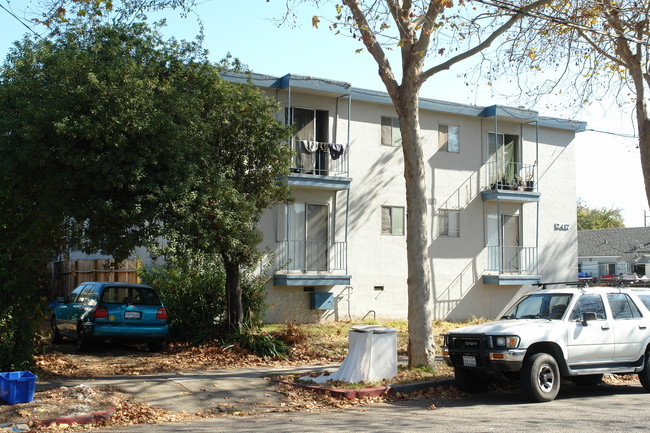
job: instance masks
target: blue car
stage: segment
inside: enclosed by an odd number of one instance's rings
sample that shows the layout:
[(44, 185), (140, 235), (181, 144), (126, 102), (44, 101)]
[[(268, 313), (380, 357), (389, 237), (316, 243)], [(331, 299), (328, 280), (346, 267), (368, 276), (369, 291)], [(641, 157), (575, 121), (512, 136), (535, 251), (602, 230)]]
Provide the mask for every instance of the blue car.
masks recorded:
[(137, 342), (146, 342), (149, 346), (150, 351), (156, 351), (162, 348), (168, 334), (168, 318), (167, 313), (159, 297), (152, 287), (140, 284), (109, 282), (84, 282), (74, 289), (68, 296), (57, 299), (58, 304), (54, 307), (51, 322), (53, 342), (60, 342), (64, 336), (75, 340), (80, 351), (89, 350), (95, 341), (104, 340), (121, 340)]

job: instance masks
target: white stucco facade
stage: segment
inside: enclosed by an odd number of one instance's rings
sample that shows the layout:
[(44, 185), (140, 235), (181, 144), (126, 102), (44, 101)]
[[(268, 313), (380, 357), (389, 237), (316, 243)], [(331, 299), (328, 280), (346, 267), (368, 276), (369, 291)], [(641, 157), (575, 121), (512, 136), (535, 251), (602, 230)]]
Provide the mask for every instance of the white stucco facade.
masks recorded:
[[(478, 107), (422, 99), (420, 114), (422, 144), (427, 172), (429, 236), (429, 253), (432, 279), (433, 309), (436, 319), (465, 319), (473, 316), (495, 318), (518, 293), (529, 290), (534, 282), (574, 281), (577, 257), (575, 157), (573, 141), (576, 133), (586, 128), (584, 123), (540, 117), (535, 111), (498, 107)], [(407, 318), (407, 279), (406, 234), (398, 229), (406, 206), (402, 147), (387, 145), (381, 134), (390, 130), (390, 118), (397, 117), (387, 94), (355, 88), (345, 83), (300, 76), (271, 77), (253, 75), (253, 81), (281, 104), (277, 120), (297, 125), (296, 148), (300, 150), (303, 141), (343, 144), (347, 149), (342, 158), (305, 166), (304, 161), (296, 160), (288, 179), (294, 193), (294, 202), (268, 211), (259, 223), (265, 237), (261, 249), (274, 251), (277, 267), (268, 287), (267, 322), (312, 322), (343, 319), (382, 318)], [(534, 186), (526, 188), (525, 180), (533, 181)], [(446, 136), (454, 144), (440, 143)], [(235, 81), (242, 79), (234, 75), (225, 78)], [(441, 220), (448, 221), (442, 233)], [(496, 181), (497, 177), (503, 178), (505, 186)], [(324, 158), (332, 157), (325, 149)]]

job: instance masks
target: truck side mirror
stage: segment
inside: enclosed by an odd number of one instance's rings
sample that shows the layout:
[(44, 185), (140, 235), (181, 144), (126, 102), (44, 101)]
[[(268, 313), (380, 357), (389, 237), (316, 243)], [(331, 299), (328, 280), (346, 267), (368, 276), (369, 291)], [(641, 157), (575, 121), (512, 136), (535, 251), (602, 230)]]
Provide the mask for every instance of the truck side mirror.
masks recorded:
[(582, 325), (584, 326), (588, 326), (588, 322), (591, 321), (593, 321), (597, 319), (597, 316), (595, 312), (584, 312), (583, 315)]

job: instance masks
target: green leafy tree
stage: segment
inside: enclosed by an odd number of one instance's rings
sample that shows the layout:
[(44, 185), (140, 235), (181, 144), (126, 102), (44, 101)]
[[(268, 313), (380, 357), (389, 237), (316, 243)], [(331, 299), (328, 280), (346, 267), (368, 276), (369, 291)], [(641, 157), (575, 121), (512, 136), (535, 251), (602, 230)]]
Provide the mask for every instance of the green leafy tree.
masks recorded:
[(577, 218), (578, 230), (591, 230), (596, 229), (619, 228), (625, 227), (621, 213), (621, 209), (615, 208), (590, 208), (581, 201), (579, 201), (577, 205)]
[(291, 132), (272, 120), (275, 106), (251, 86), (224, 82), (198, 45), (165, 40), (142, 23), (110, 26), (72, 27), (49, 40), (23, 40), (12, 49), (0, 73), (0, 193), (2, 197), (0, 208), (0, 284), (2, 296), (0, 334), (0, 343), (29, 348), (33, 343), (33, 333), (5, 332), (7, 320), (15, 326), (35, 322), (34, 307), (45, 286), (38, 277), (28, 278), (31, 270), (44, 269), (48, 259), (64, 245), (78, 246), (87, 252), (101, 251), (119, 260), (128, 256), (135, 246), (149, 245), (169, 232), (169, 241), (222, 257), (227, 265), (227, 277), (233, 293), (234, 322), (242, 319), (238, 264), (250, 264), (257, 257), (255, 219), (263, 207), (287, 198), (288, 188), (275, 180), (289, 167), (286, 147), (276, 145)]

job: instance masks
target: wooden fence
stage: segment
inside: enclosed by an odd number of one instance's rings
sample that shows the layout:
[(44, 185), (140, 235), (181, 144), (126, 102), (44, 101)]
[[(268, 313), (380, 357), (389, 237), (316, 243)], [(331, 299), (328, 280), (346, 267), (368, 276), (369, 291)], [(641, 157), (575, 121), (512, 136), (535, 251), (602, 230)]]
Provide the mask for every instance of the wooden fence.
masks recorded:
[(112, 266), (113, 262), (108, 259), (82, 259), (76, 260), (50, 262), (49, 266), (50, 274), (52, 278), (52, 300), (60, 296), (65, 296), (81, 283), (88, 281), (105, 281), (118, 282), (139, 283), (140, 279), (137, 275), (137, 271), (141, 266), (141, 261), (137, 259), (129, 259), (119, 263), (114, 267)]

